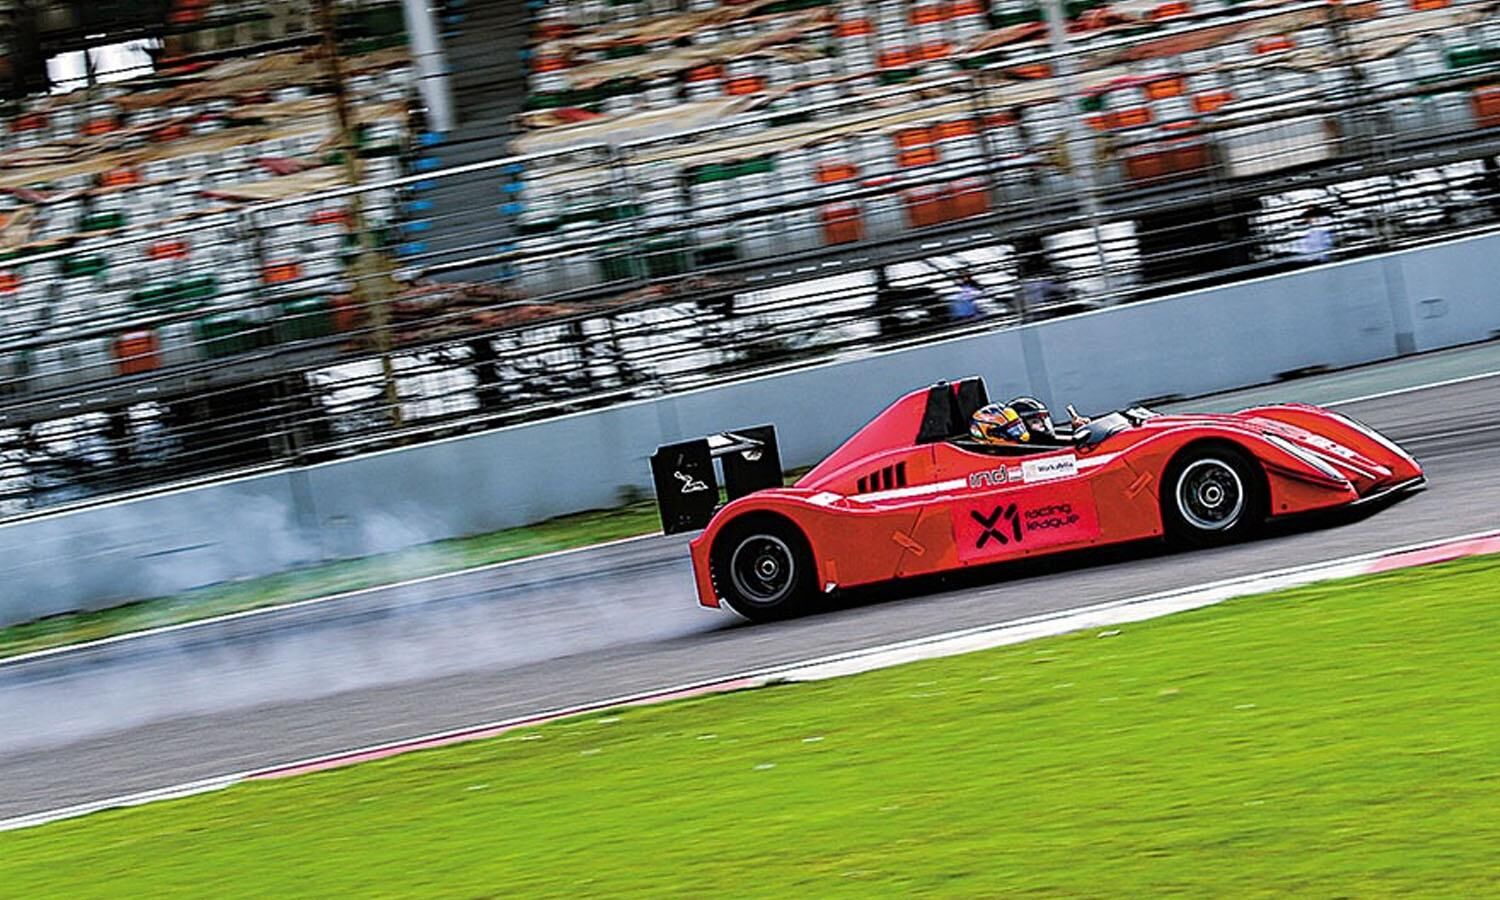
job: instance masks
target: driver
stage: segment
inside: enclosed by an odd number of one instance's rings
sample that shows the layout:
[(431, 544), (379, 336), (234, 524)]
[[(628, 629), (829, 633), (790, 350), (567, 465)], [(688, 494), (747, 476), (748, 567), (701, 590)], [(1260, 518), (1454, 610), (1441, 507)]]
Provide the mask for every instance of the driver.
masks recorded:
[(990, 404), (976, 411), (971, 419), (970, 434), (977, 442), (995, 446), (1024, 446), (1030, 444), (1033, 435), (1017, 410), (1008, 405)]
[(1006, 406), (1015, 410), (1035, 439), (1055, 443), (1059, 442), (1048, 408), (1037, 399), (1027, 396), (1020, 396), (1011, 400)]
[[(1037, 399), (1027, 396), (1020, 396), (1003, 405), (991, 404), (977, 411), (972, 418), (970, 432), (971, 436), (981, 443), (1005, 446), (1064, 446), (1073, 443), (1073, 434), (1060, 435), (1054, 427), (1048, 408)], [(1075, 430), (1091, 421), (1075, 414), (1071, 416), (1071, 426)]]

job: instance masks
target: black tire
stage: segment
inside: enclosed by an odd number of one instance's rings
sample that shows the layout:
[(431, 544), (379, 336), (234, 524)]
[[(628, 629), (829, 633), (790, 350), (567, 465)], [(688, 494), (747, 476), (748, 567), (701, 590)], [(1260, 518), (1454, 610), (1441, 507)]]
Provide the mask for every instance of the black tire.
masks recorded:
[(711, 574), (719, 595), (733, 611), (754, 622), (768, 622), (803, 615), (810, 611), (817, 596), (813, 559), (805, 537), (793, 524), (777, 516), (748, 516), (729, 524), (716, 539), (710, 557)]
[(1265, 522), (1267, 507), (1267, 492), (1263, 471), (1243, 450), (1228, 444), (1211, 444), (1188, 448), (1171, 462), (1162, 483), (1161, 510), (1167, 537), (1176, 542), (1193, 546), (1217, 546), (1245, 539)]

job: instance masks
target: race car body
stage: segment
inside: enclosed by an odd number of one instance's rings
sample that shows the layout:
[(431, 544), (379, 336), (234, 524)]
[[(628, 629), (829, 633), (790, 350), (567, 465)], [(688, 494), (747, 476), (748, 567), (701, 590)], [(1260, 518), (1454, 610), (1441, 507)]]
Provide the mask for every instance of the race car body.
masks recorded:
[[(705, 607), (727, 606), (754, 620), (804, 613), (818, 593), (1080, 548), (1162, 537), (1203, 545), (1236, 540), (1268, 519), (1355, 504), (1424, 485), (1422, 469), (1410, 455), (1365, 425), (1332, 411), (1300, 404), (1259, 407), (1228, 415), (1163, 415), (1135, 408), (1099, 417), (1058, 443), (997, 447), (968, 439), (969, 419), (988, 400), (982, 379), (971, 378), (904, 395), (789, 488), (782, 485), (774, 428), (763, 426), (660, 448), (652, 460), (664, 528), (668, 533), (704, 528), (691, 545), (698, 597)], [(721, 459), (729, 502), (721, 507), (714, 459)]]

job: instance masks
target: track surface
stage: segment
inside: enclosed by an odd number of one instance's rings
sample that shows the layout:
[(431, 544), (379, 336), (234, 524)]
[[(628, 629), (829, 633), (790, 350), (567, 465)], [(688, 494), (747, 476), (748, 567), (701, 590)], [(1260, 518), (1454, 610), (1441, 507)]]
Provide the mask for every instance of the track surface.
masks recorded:
[[(1317, 529), (1289, 528), (1252, 544), (1172, 555), (1153, 544), (1082, 553), (999, 569), (953, 584), (920, 586), (925, 593), (860, 598), (860, 604), (828, 615), (759, 628), (695, 607), (683, 539), (652, 538), (123, 643), (88, 652), (0, 667), (0, 819), (423, 734), (971, 626), (1491, 528), (1500, 522), (1500, 455), (1492, 451), (1500, 421), (1500, 378), (1488, 378), (1342, 407), (1402, 442), (1424, 462), (1433, 485), (1428, 491), (1368, 517)], [(1317, 380), (1284, 385), (1277, 397), (1326, 399)], [(1382, 391), (1393, 367), (1365, 370)], [(1409, 383), (1420, 383), (1423, 362), (1407, 361)], [(1197, 407), (1234, 405), (1220, 397)]]

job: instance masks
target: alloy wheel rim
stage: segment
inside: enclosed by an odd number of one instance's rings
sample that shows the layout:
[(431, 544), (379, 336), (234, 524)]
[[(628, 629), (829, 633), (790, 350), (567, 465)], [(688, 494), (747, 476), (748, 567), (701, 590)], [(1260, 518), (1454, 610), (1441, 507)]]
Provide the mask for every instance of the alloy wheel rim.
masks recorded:
[(1222, 531), (1233, 527), (1241, 518), (1245, 505), (1245, 492), (1243, 482), (1234, 467), (1218, 459), (1200, 459), (1189, 465), (1179, 478), (1176, 495), (1178, 509), (1184, 519), (1195, 528), (1205, 531)]
[(796, 576), (795, 560), (791, 549), (786, 542), (773, 535), (756, 535), (741, 542), (732, 554), (729, 567), (731, 579), (738, 595), (758, 605), (771, 605), (783, 600), (790, 592)]

